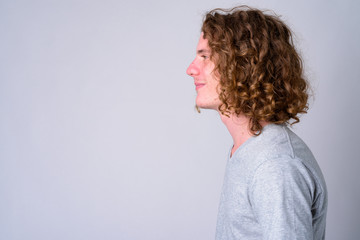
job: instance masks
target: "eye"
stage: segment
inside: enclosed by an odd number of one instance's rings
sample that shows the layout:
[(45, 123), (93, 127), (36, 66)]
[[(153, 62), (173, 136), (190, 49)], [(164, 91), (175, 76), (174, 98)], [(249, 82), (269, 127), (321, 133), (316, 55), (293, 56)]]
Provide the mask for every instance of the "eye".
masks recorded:
[(209, 58), (207, 55), (202, 55), (201, 57), (205, 60)]

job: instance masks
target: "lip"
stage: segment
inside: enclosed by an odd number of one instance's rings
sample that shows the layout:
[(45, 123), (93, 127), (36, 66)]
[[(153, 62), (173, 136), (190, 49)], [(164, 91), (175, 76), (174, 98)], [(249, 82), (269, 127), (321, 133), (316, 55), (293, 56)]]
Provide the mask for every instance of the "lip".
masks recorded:
[(197, 90), (203, 87), (204, 85), (205, 87), (205, 83), (195, 83), (196, 90)]

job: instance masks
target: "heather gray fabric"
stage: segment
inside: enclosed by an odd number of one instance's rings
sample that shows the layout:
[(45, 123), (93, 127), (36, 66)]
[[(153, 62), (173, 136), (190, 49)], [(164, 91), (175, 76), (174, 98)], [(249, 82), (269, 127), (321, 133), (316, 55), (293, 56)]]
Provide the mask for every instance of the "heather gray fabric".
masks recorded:
[(325, 233), (327, 202), (327, 192), (325, 182), (320, 169), (312, 153), (302, 140), (284, 125), (268, 124), (260, 135), (249, 139), (228, 159), (219, 210), (216, 234), (216, 240), (225, 240), (242, 239), (246, 240), (259, 239), (286, 240), (305, 239), (325, 239)]

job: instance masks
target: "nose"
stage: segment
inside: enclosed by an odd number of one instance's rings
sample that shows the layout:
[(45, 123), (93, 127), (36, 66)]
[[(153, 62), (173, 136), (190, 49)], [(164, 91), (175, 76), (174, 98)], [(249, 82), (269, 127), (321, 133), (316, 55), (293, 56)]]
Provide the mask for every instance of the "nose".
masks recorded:
[(195, 61), (195, 59), (189, 66), (186, 71), (186, 73), (190, 76), (195, 76), (199, 74), (199, 68), (196, 66)]

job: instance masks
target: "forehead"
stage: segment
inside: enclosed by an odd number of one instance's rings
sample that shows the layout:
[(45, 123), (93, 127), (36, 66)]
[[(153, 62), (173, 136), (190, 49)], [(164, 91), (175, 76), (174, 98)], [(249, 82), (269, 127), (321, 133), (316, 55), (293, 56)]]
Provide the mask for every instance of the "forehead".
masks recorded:
[(203, 33), (201, 33), (198, 43), (197, 47), (196, 51), (197, 49), (197, 52), (204, 51), (210, 51), (209, 45), (208, 44), (208, 40), (204, 38)]

